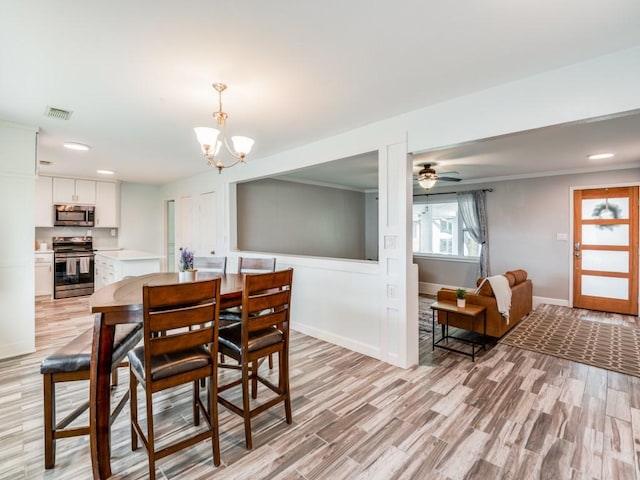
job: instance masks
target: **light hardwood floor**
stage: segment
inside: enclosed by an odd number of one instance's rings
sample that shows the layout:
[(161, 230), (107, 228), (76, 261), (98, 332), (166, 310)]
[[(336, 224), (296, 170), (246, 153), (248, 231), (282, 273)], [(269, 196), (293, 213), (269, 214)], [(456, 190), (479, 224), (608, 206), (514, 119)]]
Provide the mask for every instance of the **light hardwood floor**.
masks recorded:
[[(406, 371), (295, 332), (291, 344), (291, 376), (294, 424), (285, 424), (283, 408), (275, 408), (254, 419), (254, 451), (245, 451), (241, 418), (221, 408), (222, 466), (214, 469), (208, 441), (158, 462), (158, 478), (179, 479), (464, 479), (569, 479), (640, 478), (638, 463), (640, 455), (640, 379), (497, 344), (472, 363), (469, 358), (439, 350), (431, 354), (430, 338), (421, 340), (422, 365)], [(90, 479), (91, 473), (87, 437), (58, 440), (56, 469), (43, 470), (41, 358), (91, 325), (86, 298), (36, 302), (36, 353), (0, 362), (0, 479)], [(131, 453), (127, 407), (113, 426), (112, 449), (114, 479), (146, 479), (148, 462), (142, 449)], [(158, 397), (157, 422), (162, 432), (190, 427), (189, 388), (179, 393)], [(86, 385), (58, 389), (60, 411), (67, 410), (87, 396)], [(127, 374), (122, 374), (120, 388), (127, 388)]]

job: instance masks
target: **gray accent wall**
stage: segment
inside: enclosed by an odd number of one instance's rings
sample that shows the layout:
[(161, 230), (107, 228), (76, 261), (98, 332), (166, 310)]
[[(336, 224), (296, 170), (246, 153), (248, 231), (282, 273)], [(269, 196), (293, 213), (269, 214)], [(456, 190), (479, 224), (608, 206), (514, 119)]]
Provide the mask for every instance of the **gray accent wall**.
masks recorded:
[[(534, 285), (534, 296), (557, 299), (569, 300), (571, 257), (571, 227), (572, 217), (570, 196), (572, 188), (597, 188), (609, 186), (638, 184), (640, 180), (640, 168), (604, 172), (564, 175), (498, 182), (468, 186), (463, 189), (493, 188), (493, 192), (487, 194), (490, 252), (490, 273), (494, 275), (521, 268), (526, 270)], [(457, 286), (474, 287), (478, 275), (477, 264), (414, 257), (414, 263), (419, 265), (419, 282)], [(558, 234), (567, 234), (567, 240), (558, 239)]]
[(240, 250), (363, 260), (367, 258), (365, 252), (366, 239), (365, 228), (365, 194), (355, 191), (270, 179), (264, 179), (237, 184), (237, 246)]

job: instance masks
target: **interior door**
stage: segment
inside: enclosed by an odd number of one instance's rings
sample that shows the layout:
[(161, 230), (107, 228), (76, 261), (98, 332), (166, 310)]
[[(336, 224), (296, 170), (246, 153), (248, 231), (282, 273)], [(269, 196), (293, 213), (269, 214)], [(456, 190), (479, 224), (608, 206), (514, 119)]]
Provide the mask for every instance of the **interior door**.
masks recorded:
[(573, 307), (583, 308), (638, 316), (638, 186), (579, 190), (574, 190), (573, 297)]
[(199, 203), (198, 232), (199, 238), (197, 256), (212, 256), (216, 254), (217, 242), (217, 199), (216, 192), (209, 192), (200, 195)]

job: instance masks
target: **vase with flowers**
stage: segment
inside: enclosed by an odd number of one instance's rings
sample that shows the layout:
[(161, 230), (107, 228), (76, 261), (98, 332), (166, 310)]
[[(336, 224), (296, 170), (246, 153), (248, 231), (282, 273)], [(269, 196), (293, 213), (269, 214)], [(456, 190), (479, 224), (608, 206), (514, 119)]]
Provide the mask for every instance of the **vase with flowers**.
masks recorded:
[(465, 308), (466, 302), (466, 295), (467, 293), (466, 289), (462, 288), (457, 288), (456, 291), (457, 307), (460, 308)]
[(179, 278), (180, 282), (195, 281), (196, 279), (196, 273), (198, 271), (193, 268), (194, 260), (194, 251), (187, 248), (180, 248), (179, 267)]

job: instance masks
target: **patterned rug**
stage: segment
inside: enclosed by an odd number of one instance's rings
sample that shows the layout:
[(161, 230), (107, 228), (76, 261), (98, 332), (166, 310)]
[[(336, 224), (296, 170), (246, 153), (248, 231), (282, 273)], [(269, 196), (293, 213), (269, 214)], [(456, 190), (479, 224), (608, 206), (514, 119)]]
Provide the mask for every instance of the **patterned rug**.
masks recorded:
[(626, 326), (604, 323), (582, 319), (572, 315), (563, 316), (547, 312), (539, 308), (534, 311), (506, 336), (499, 343), (549, 355), (617, 372), (640, 377), (640, 329)]

